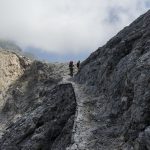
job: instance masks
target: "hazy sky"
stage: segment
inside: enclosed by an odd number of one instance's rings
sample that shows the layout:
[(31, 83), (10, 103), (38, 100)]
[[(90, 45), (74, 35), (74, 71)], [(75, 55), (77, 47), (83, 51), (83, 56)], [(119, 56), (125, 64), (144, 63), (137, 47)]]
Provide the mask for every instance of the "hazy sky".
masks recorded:
[(75, 55), (86, 54), (91, 52), (95, 50), (99, 47), (103, 45), (106, 41), (117, 33), (122, 28), (130, 23), (140, 15), (145, 12), (150, 8), (150, 0), (0, 0), (0, 38), (8, 39), (16, 41), (23, 49), (28, 49), (29, 46), (31, 51), (34, 46), (34, 52), (36, 48), (44, 51), (49, 52), (55, 55)]

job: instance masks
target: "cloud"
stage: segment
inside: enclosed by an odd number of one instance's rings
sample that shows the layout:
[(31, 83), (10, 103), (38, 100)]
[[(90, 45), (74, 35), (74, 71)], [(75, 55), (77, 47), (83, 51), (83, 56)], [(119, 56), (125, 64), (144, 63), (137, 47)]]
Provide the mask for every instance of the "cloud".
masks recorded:
[(16, 41), (22, 48), (31, 47), (39, 48), (43, 50), (51, 53), (62, 54), (75, 54), (87, 52), (91, 52), (103, 44), (111, 37), (118, 32), (122, 28), (130, 23), (136, 18), (140, 15), (145, 12), (150, 8), (150, 4), (149, 0), (84, 0), (44, 0), (0, 0), (0, 38), (10, 39)]

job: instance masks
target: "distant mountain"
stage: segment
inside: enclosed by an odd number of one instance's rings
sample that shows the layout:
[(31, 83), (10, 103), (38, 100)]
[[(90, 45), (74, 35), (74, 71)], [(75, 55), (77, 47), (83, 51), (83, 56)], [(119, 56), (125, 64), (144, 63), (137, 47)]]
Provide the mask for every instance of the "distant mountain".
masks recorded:
[(32, 59), (30, 60), (34, 60), (37, 59), (34, 54), (30, 52), (22, 51), (22, 50), (15, 42), (7, 40), (0, 40), (0, 47), (3, 51), (4, 50), (12, 52), (16, 52), (15, 53), (26, 57)]
[(22, 51), (22, 55), (32, 60), (37, 60), (37, 58), (33, 53), (24, 51), (23, 53)]
[(0, 40), (0, 48), (5, 49), (10, 51), (19, 52), (20, 54), (21, 50), (21, 49), (18, 45), (11, 41), (4, 40)]

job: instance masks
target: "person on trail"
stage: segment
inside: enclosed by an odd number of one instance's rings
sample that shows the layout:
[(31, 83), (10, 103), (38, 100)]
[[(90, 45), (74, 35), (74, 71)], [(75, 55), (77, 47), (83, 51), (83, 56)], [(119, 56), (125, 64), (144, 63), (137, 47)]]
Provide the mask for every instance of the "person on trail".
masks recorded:
[(80, 66), (80, 61), (78, 61), (76, 65), (78, 70), (79, 70)]
[(73, 76), (73, 68), (74, 66), (73, 61), (70, 61), (69, 65), (70, 75), (71, 76)]

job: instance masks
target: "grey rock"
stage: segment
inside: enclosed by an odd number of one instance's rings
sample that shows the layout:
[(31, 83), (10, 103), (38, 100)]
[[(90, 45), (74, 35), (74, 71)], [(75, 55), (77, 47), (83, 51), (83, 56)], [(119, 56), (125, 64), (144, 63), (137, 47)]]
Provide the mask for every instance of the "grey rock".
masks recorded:
[(51, 90), (45, 92), (45, 97), (42, 104), (33, 110), (29, 111), (26, 113), (17, 121), (14, 124), (7, 128), (7, 132), (4, 135), (0, 142), (0, 149), (5, 150), (10, 150), (8, 149), (15, 150), (21, 149), (24, 150), (40, 150), (38, 149), (47, 150), (49, 149), (54, 150), (65, 150), (65, 149), (71, 142), (72, 129), (73, 127), (74, 119), (76, 108), (76, 101), (74, 91), (71, 84), (63, 84), (55, 87)]
[(9, 77), (10, 83), (5, 85), (7, 91), (3, 92), (2, 90), (2, 98), (4, 102), (0, 111), (0, 149), (7, 150), (14, 150), (21, 149), (25, 150), (30, 149), (37, 150), (41, 149), (45, 150), (50, 149), (60, 149), (65, 150), (66, 146), (67, 148), (71, 142), (72, 130), (73, 130), (74, 120), (76, 109), (76, 100), (74, 90), (71, 84), (59, 84), (62, 79), (63, 71), (59, 74), (58, 68), (54, 65), (45, 63), (38, 61), (33, 62), (28, 59), (27, 58), (8, 51), (1, 51), (1, 61), (6, 65), (1, 69), (5, 70), (1, 73), (1, 78), (5, 77), (5, 72), (11, 72), (8, 70), (14, 69), (14, 67), (8, 68), (7, 61), (4, 56), (10, 56), (12, 62), (15, 62), (15, 66), (20, 66), (20, 70), (18, 69), (21, 73), (15, 74), (15, 77), (11, 76)]
[[(105, 45), (94, 52), (82, 63), (79, 71), (75, 78), (75, 81), (81, 84), (86, 84), (87, 90), (95, 96), (100, 97), (105, 94), (105, 99), (101, 99), (97, 100), (97, 105), (103, 102), (103, 108), (99, 107), (95, 113), (97, 113), (97, 120), (102, 120), (99, 122), (97, 122), (98, 129), (94, 132), (92, 139), (97, 138), (98, 140), (97, 145), (90, 149), (133, 149), (137, 144), (138, 140), (136, 140), (141, 132), (145, 130), (144, 135), (144, 140), (138, 143), (139, 145), (137, 149), (150, 149), (149, 145), (150, 141), (148, 129), (144, 130), (150, 125), (150, 100), (149, 102), (150, 96), (150, 11), (141, 16), (136, 20), (129, 26), (125, 28), (120, 32)], [(102, 124), (105, 124), (108, 128), (102, 129)], [(92, 90), (89, 88), (92, 87)], [(103, 148), (99, 147), (103, 146)]]

